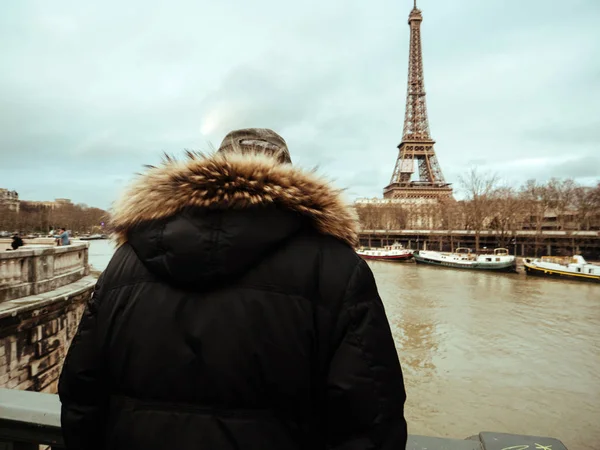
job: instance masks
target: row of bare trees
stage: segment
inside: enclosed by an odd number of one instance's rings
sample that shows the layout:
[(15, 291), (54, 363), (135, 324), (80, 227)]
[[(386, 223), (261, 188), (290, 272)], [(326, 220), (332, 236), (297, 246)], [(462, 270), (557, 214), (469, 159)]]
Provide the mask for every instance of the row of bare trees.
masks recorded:
[(356, 208), (362, 229), (396, 230), (417, 229), (474, 230), (477, 249), (481, 230), (496, 230), (500, 246), (505, 245), (514, 237), (516, 230), (535, 230), (537, 236), (544, 230), (600, 230), (600, 181), (595, 187), (583, 186), (570, 179), (553, 179), (543, 184), (531, 179), (519, 188), (504, 185), (495, 175), (482, 173), (473, 168), (460, 182), (462, 200), (449, 199), (430, 203), (412, 204), (377, 203), (357, 204)]
[(544, 184), (531, 179), (517, 189), (502, 184), (494, 174), (481, 174), (473, 168), (460, 183), (466, 197), (460, 206), (463, 229), (475, 230), (477, 244), (478, 233), (483, 230), (495, 230), (499, 235), (500, 243), (507, 243), (517, 230), (533, 230), (537, 239), (543, 230), (574, 230), (585, 231), (600, 228), (600, 182), (594, 187), (580, 185), (572, 179), (561, 179), (553, 178)]
[(102, 231), (102, 224), (107, 220), (107, 212), (101, 209), (88, 206), (84, 204), (65, 204), (54, 208), (44, 205), (21, 202), (19, 212), (12, 211), (5, 205), (0, 205), (0, 231), (18, 231), (22, 233), (47, 233), (51, 230), (63, 227), (75, 233), (90, 233)]

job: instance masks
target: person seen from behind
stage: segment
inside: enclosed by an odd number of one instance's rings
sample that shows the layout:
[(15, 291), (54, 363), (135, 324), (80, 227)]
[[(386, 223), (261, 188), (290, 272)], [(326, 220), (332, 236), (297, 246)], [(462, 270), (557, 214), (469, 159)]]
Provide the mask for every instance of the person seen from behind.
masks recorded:
[(24, 243), (22, 239), (19, 234), (20, 233), (15, 232), (12, 238), (11, 247), (12, 250), (16, 250), (20, 247), (24, 245)]
[(406, 396), (398, 356), (372, 272), (352, 248), (357, 242), (355, 218), (337, 192), (323, 179), (293, 166), (284, 138), (269, 129), (247, 129), (230, 132), (214, 155), (189, 154), (185, 161), (167, 158), (162, 166), (149, 168), (128, 190), (113, 208), (112, 224), (119, 247), (97, 283), (67, 355), (59, 381), (64, 439), (67, 449), (139, 449), (268, 450), (317, 449), (360, 450), (375, 449), (398, 450), (406, 447), (407, 429), (403, 411)]
[(19, 233), (15, 233), (13, 236), (11, 244), (12, 249), (15, 250), (24, 245), (23, 239), (20, 237)]

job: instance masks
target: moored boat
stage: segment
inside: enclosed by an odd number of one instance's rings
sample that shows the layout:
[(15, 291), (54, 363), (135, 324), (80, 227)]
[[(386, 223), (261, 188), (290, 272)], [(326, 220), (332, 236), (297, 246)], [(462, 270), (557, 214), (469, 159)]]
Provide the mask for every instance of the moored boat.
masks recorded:
[(539, 259), (526, 258), (524, 261), (524, 267), (527, 275), (578, 280), (583, 281), (600, 282), (600, 265), (592, 264), (588, 263), (581, 255), (576, 255), (572, 257), (561, 257), (545, 256)]
[(510, 255), (507, 249), (501, 248), (495, 249), (493, 254), (474, 254), (469, 248), (458, 248), (454, 253), (422, 250), (415, 251), (413, 255), (417, 263), (461, 269), (479, 270), (483, 270), (503, 272), (516, 272), (516, 258), (512, 255)]
[(361, 248), (356, 250), (357, 254), (367, 260), (396, 261), (397, 262), (406, 261), (412, 258), (412, 250), (406, 249), (399, 243), (395, 242), (393, 245), (381, 247), (382, 248)]
[(94, 235), (87, 236), (85, 235), (80, 237), (79, 239), (82, 240), (96, 240), (107, 239), (107, 236), (102, 234), (92, 234)]

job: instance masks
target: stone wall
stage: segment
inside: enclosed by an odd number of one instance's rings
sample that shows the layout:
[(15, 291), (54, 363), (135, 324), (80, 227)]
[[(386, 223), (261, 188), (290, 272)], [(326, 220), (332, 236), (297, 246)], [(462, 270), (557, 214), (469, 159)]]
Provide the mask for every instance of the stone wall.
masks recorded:
[(86, 303), (91, 295), (96, 280), (92, 277), (86, 277), (78, 281), (48, 293), (2, 303), (0, 313), (0, 387), (16, 389), (56, 393), (59, 376), (67, 349), (76, 331)]
[(25, 246), (15, 251), (0, 251), (0, 302), (50, 291), (62, 286), (76, 281), (89, 273), (88, 260), (88, 250), (89, 244), (85, 242), (80, 242), (67, 246)]
[[(23, 238), (24, 246), (38, 246), (42, 245), (51, 246), (56, 246), (56, 238), (51, 238), (44, 237), (40, 238)], [(5, 248), (10, 248), (10, 244), (12, 243), (12, 237), (10, 238), (0, 238), (0, 250), (3, 250)], [(74, 243), (74, 238), (70, 240)], [(76, 242), (81, 242), (80, 240)]]

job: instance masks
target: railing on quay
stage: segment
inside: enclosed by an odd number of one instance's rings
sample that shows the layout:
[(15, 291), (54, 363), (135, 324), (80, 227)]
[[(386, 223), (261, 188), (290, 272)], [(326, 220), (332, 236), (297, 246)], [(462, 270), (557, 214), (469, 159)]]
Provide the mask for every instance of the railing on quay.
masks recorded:
[(26, 391), (5, 389), (0, 389), (0, 449), (15, 450), (38, 450), (40, 445), (49, 446), (53, 449), (59, 449), (64, 447), (60, 423), (60, 403), (57, 395)]
[[(396, 230), (364, 230), (359, 231), (361, 236), (373, 235), (394, 236), (411, 235), (434, 236), (451, 236), (449, 235), (459, 236), (466, 235), (475, 236), (476, 232), (473, 230), (431, 230), (427, 229), (413, 230), (408, 229)], [(536, 235), (544, 237), (563, 238), (585, 238), (600, 239), (600, 231), (581, 231), (543, 230), (539, 232), (534, 230), (519, 230), (513, 233), (517, 237), (535, 237)], [(491, 230), (482, 230), (478, 233), (482, 236), (497, 236), (502, 235), (502, 232)]]
[[(0, 389), (0, 450), (38, 450), (40, 445), (56, 449), (64, 448), (60, 422), (60, 403), (58, 395), (35, 392), (5, 389)], [(513, 450), (532, 450), (536, 449), (567, 450), (561, 442), (552, 438), (514, 435), (499, 433), (481, 433), (478, 435), (462, 440), (410, 435), (407, 443), (406, 450), (505, 450), (509, 448)]]

